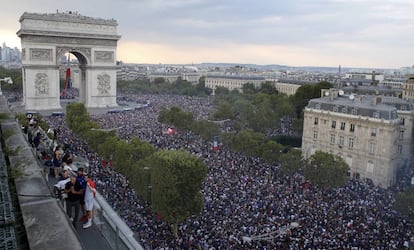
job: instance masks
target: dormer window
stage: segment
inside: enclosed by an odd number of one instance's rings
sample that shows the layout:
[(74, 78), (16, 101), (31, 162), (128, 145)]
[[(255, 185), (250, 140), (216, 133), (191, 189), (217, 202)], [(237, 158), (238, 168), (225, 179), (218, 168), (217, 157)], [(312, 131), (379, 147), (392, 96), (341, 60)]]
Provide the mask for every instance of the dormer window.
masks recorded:
[(357, 115), (358, 114), (357, 109), (353, 108), (355, 109), (352, 109), (352, 115)]

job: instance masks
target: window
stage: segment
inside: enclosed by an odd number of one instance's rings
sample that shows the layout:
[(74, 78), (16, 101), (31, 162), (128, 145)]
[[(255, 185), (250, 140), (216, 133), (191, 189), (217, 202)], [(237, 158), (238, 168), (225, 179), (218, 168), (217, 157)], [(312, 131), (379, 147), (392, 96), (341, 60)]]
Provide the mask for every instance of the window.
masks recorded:
[(318, 139), (318, 131), (314, 131), (314, 137), (313, 135), (314, 139)]
[(377, 133), (377, 128), (372, 128), (371, 131), (371, 136), (374, 136), (375, 137)]
[(402, 129), (399, 134), (399, 139), (403, 139), (404, 137), (404, 132)]
[(357, 115), (357, 109), (352, 109), (352, 115)]
[(354, 132), (355, 130), (355, 124), (350, 124), (350, 132)]
[(370, 154), (374, 154), (376, 151), (376, 143), (374, 142), (370, 142), (369, 145), (369, 152)]
[(401, 155), (403, 151), (403, 149), (402, 145), (398, 145), (398, 154), (400, 154)]
[(338, 107), (336, 106), (333, 107), (333, 112), (338, 112)]
[(374, 112), (373, 115), (374, 118), (380, 118), (380, 113), (378, 112)]
[(349, 138), (348, 144), (349, 148), (353, 148), (354, 146), (354, 138)]
[(404, 127), (405, 123), (405, 118), (401, 118), (401, 125), (403, 125)]
[(314, 125), (318, 125), (318, 118), (316, 116), (314, 119)]
[(321, 109), (321, 104), (319, 103), (317, 103), (315, 107), (317, 109)]
[(371, 161), (368, 161), (367, 166), (367, 172), (372, 173), (374, 172), (374, 165), (373, 161), (369, 160)]
[(332, 121), (332, 128), (335, 129), (336, 127), (336, 121)]
[(345, 139), (344, 136), (340, 136), (339, 139), (339, 145), (343, 146), (344, 144)]
[(340, 128), (341, 130), (345, 130), (345, 127), (346, 123), (345, 122), (341, 122), (341, 127)]
[(335, 134), (331, 134), (330, 140), (331, 144), (335, 144)]
[(347, 113), (347, 108), (345, 107), (342, 108), (342, 113)]

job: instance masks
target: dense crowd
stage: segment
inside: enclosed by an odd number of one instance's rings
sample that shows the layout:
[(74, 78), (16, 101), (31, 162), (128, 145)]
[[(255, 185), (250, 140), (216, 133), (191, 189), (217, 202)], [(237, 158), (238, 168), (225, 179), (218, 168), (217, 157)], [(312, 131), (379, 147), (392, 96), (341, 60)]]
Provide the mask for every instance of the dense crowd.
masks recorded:
[[(118, 128), (118, 135), (127, 140), (135, 137), (149, 142), (158, 149), (184, 149), (204, 161), (208, 170), (203, 186), (204, 208), (201, 214), (193, 216), (179, 225), (179, 234), (177, 238), (172, 235), (170, 226), (158, 215), (153, 213), (148, 205), (139, 199), (129, 184), (127, 177), (113, 171), (110, 165), (104, 165), (98, 155), (88, 149), (87, 145), (66, 128), (63, 117), (46, 117), (51, 127), (58, 129), (58, 142), (75, 154), (90, 159), (89, 171), (97, 182), (97, 188), (136, 234), (137, 239), (145, 249), (408, 249), (414, 247), (413, 225), (393, 210), (392, 206), (395, 200), (395, 188), (387, 189), (376, 187), (366, 181), (350, 180), (345, 187), (328, 190), (323, 190), (315, 186), (303, 186), (304, 178), (298, 174), (291, 178), (281, 176), (278, 167), (269, 165), (254, 157), (248, 157), (232, 151), (223, 145), (217, 153), (212, 150), (212, 143), (190, 132), (182, 132), (172, 135), (162, 133), (168, 128), (169, 124), (161, 124), (157, 121), (159, 109), (176, 106), (193, 113), (196, 119), (207, 119), (213, 107), (209, 98), (157, 95), (130, 96), (136, 101), (147, 101), (151, 104), (145, 108), (123, 112), (91, 116), (105, 128)], [(273, 241), (255, 240), (253, 236), (274, 234), (281, 228), (292, 225), (292, 221), (300, 226), (273, 236)], [(281, 132), (291, 134), (286, 125)], [(406, 176), (406, 181), (400, 184), (410, 185)]]
[(78, 88), (70, 87), (72, 88), (68, 88), (64, 91), (62, 91), (60, 98), (63, 99), (74, 99), (79, 97), (79, 90)]

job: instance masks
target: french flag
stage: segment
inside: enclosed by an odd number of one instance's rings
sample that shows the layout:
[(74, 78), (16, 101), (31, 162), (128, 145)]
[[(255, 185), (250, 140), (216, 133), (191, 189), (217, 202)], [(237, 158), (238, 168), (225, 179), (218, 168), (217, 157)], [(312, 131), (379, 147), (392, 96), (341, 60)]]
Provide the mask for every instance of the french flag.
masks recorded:
[(213, 141), (213, 151), (216, 152), (218, 151), (218, 137), (216, 136), (214, 136)]

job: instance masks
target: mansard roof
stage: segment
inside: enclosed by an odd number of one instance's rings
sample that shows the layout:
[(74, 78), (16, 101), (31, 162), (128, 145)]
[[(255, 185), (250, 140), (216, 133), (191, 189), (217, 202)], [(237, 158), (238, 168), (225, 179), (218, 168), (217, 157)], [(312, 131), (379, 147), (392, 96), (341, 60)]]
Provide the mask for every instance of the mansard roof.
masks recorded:
[[(393, 103), (391, 99), (386, 103), (382, 102), (382, 96), (340, 96), (333, 98), (330, 96), (326, 96), (310, 100), (307, 107), (312, 109), (316, 109), (328, 111), (335, 113), (374, 118), (379, 119), (389, 120), (393, 120), (398, 118), (397, 111), (398, 111), (396, 107), (389, 104)], [(411, 111), (412, 108), (413, 107), (408, 105)], [(373, 98), (381, 98), (376, 100)], [(398, 105), (403, 105), (402, 102)]]

